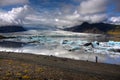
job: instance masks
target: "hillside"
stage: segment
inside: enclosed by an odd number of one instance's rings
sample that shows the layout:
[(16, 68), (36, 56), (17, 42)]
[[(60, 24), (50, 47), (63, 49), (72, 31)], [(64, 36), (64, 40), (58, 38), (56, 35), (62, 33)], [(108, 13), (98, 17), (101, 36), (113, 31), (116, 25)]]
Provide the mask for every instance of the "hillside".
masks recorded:
[(116, 25), (104, 23), (97, 23), (91, 24), (86, 22), (81, 25), (76, 26), (69, 28), (65, 28), (64, 30), (68, 31), (77, 32), (88, 33), (92, 33), (105, 34), (120, 34), (120, 25)]
[(9, 25), (7, 26), (0, 26), (0, 33), (6, 33), (17, 32), (26, 31), (26, 29), (21, 26), (13, 25)]

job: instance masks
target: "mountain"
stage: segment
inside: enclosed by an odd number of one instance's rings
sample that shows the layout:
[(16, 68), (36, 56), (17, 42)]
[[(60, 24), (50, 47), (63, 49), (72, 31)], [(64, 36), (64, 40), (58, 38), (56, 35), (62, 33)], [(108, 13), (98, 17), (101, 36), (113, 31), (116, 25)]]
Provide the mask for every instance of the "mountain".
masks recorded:
[(9, 25), (7, 26), (0, 26), (0, 33), (6, 33), (17, 32), (26, 31), (26, 29), (21, 26), (13, 25)]
[(104, 34), (120, 34), (120, 25), (109, 24), (105, 23), (95, 23), (91, 24), (86, 22), (82, 23), (84, 24), (78, 25), (70, 28), (66, 28), (63, 30), (75, 32), (87, 33), (91, 33)]
[(1, 35), (0, 34), (0, 39), (5, 39), (7, 37), (5, 37)]

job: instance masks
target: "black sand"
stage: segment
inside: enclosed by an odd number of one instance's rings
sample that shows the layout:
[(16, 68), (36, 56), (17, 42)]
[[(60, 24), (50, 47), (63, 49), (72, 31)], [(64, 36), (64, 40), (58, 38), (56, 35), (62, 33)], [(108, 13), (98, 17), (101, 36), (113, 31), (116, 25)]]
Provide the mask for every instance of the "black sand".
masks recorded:
[(0, 52), (0, 80), (120, 80), (120, 65), (115, 65), (99, 63), (95, 63), (86, 61), (82, 61), (74, 60), (63, 58), (59, 58), (51, 56), (34, 55), (32, 54), (16, 53)]

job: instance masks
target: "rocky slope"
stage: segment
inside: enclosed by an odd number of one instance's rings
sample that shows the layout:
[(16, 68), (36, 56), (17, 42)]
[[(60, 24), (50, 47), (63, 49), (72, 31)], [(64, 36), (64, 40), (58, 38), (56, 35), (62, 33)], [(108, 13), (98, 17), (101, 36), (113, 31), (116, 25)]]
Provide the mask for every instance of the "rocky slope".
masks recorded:
[(68, 28), (63, 29), (67, 31), (78, 32), (88, 33), (92, 33), (105, 34), (120, 34), (120, 25), (116, 25), (104, 23), (97, 23), (91, 24), (86, 22), (81, 25), (76, 26), (69, 28)]

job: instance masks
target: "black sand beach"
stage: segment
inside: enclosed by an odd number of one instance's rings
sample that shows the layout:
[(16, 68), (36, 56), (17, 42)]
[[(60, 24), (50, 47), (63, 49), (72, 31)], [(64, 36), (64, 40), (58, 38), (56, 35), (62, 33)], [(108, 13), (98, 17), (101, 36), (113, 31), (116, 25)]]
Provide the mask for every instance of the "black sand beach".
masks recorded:
[(31, 54), (18, 53), (4, 52), (0, 52), (0, 80), (120, 80), (120, 65), (115, 65), (99, 63), (95, 63), (86, 61), (82, 61), (74, 60), (63, 58), (59, 58), (52, 56), (35, 55)]

